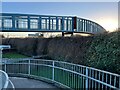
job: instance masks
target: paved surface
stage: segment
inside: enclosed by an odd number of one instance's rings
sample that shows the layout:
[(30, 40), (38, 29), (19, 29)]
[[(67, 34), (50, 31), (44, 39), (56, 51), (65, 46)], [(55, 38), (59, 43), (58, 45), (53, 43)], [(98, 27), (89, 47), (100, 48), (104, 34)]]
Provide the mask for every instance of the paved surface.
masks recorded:
[(16, 89), (17, 88), (46, 88), (57, 89), (58, 90), (57, 87), (54, 86), (50, 84), (40, 81), (31, 79), (23, 78), (14, 77), (10, 77), (10, 79), (13, 83)]

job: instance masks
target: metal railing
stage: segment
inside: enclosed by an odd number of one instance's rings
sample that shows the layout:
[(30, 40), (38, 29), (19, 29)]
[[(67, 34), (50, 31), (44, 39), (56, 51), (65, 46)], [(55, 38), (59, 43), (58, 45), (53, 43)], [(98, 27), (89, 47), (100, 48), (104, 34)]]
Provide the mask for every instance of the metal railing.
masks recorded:
[(5, 88), (7, 88), (9, 81), (9, 79), (7, 73), (3, 72), (5, 71), (0, 70), (0, 76), (1, 84), (0, 89)]
[(38, 15), (26, 14), (22, 14), (6, 13), (1, 13), (0, 16), (1, 17), (0, 20), (0, 30), (4, 32), (5, 31), (9, 31), (7, 32), (12, 31), (17, 32), (18, 30), (18, 32), (22, 31), (31, 32), (31, 31), (36, 32), (34, 31), (41, 32), (64, 32), (81, 33), (92, 33), (90, 34), (102, 33), (106, 31), (102, 26), (90, 20), (85, 19), (73, 16), (59, 16), (43, 15)]
[[(14, 90), (14, 85), (13, 84), (10, 80), (6, 72), (5, 72), (1, 70), (0, 71), (0, 90), (8, 88), (13, 88)], [(8, 85), (10, 86), (12, 87), (8, 87)]]
[(106, 90), (120, 90), (120, 75), (116, 74), (101, 70), (89, 67), (88, 67), (81, 65), (74, 64), (66, 62), (58, 61), (49, 60), (35, 59), (30, 59), (28, 60), (14, 60), (10, 62), (10, 61), (3, 64), (3, 69), (9, 74), (21, 74), (36, 77), (36, 76), (40, 78), (42, 77), (43, 78), (54, 82), (62, 85), (68, 88), (75, 89), (84, 89), (89, 90), (93, 89)]

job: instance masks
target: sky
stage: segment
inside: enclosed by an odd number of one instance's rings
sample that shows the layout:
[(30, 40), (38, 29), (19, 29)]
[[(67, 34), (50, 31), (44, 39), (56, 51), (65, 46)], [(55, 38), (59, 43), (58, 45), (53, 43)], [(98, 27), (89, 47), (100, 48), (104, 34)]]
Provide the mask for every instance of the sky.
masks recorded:
[[(73, 0), (2, 0), (0, 1), (7, 2), (73, 2)], [(119, 2), (119, 0), (74, 0), (74, 2)]]
[(47, 15), (58, 15), (58, 16), (60, 15), (65, 16), (63, 15), (68, 16), (75, 16), (91, 20), (96, 22), (101, 25), (108, 31), (110, 31), (110, 32), (115, 30), (118, 26), (118, 3), (116, 2), (2, 2), (2, 12), (7, 13), (23, 13), (30, 14)]

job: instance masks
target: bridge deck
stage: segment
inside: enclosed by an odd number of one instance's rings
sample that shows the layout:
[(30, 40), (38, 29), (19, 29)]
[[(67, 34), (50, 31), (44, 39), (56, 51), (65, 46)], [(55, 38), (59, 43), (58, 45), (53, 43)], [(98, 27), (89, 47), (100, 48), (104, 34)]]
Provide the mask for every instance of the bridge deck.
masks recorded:
[(41, 81), (30, 79), (17, 77), (10, 77), (10, 79), (14, 85), (16, 89), (17, 88), (51, 88), (52, 90), (54, 89), (57, 90), (55, 89), (59, 90), (61, 89), (59, 89), (55, 86)]

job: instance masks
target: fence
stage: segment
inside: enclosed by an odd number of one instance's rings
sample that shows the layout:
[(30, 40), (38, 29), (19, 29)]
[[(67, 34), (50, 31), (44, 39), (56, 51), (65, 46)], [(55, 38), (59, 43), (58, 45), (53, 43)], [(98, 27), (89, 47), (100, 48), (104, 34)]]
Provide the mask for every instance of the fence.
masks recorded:
[(12, 60), (14, 61), (4, 63), (3, 66), (4, 71), (5, 71), (9, 74), (21, 74), (31, 76), (35, 76), (49, 80), (62, 85), (68, 88), (75, 89), (84, 89), (88, 90), (92, 89), (109, 90), (120, 90), (120, 75), (108, 72), (93, 68), (80, 65), (70, 63), (66, 62), (58, 61), (49, 60), (35, 59), (27, 60)]

